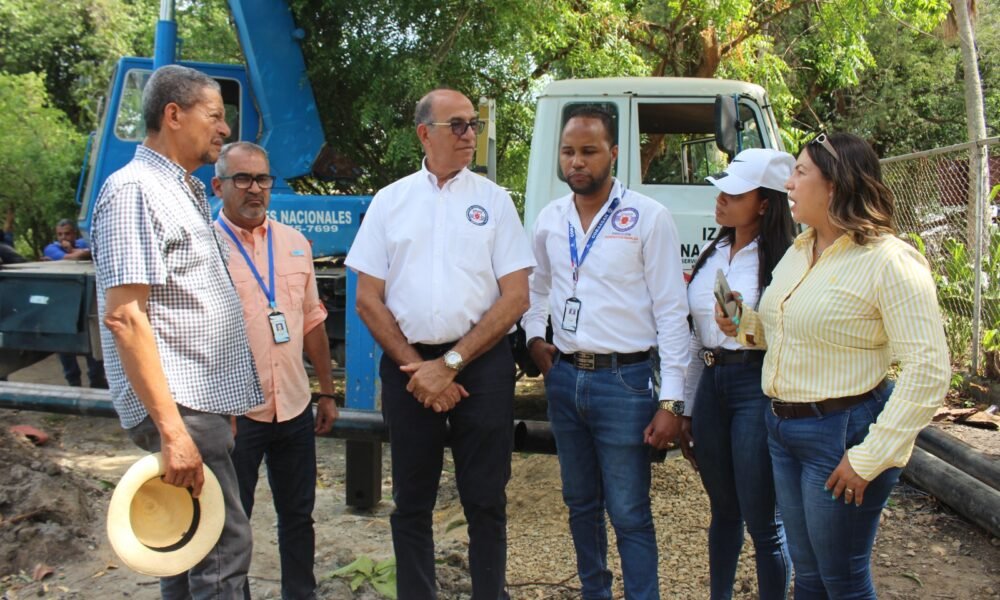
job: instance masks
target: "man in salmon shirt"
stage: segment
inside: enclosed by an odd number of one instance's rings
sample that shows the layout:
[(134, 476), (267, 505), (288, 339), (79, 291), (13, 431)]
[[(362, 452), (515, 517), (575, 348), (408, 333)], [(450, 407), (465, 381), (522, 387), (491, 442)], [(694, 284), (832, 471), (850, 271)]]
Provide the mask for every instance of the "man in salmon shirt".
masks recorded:
[[(328, 313), (318, 296), (310, 245), (301, 232), (266, 217), (275, 176), (270, 175), (267, 153), (263, 148), (248, 142), (237, 142), (224, 146), (216, 163), (216, 176), (212, 181), (213, 190), (223, 201), (223, 209), (215, 223), (219, 235), (230, 247), (229, 270), (241, 301), (249, 341), (265, 397), (264, 404), (236, 419), (236, 441), (232, 456), (237, 475), (242, 503), (248, 518), (252, 512), (260, 462), (265, 457), (277, 517), (282, 599), (315, 599), (313, 510), (315, 498), (316, 468), (315, 434), (329, 432), (338, 413), (334, 403), (328, 338), (323, 324)], [(303, 350), (313, 364), (321, 390), (315, 418), (312, 411), (310, 386), (302, 358)]]

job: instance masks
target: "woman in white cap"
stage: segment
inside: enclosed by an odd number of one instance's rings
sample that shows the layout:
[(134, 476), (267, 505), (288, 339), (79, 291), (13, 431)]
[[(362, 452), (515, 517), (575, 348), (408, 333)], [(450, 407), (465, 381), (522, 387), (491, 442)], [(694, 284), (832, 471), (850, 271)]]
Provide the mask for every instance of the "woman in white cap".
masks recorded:
[(720, 190), (716, 201), (716, 220), (721, 228), (716, 238), (703, 249), (693, 269), (687, 293), (693, 328), (691, 361), (685, 387), (685, 412), (693, 417), (685, 424), (682, 451), (699, 472), (711, 504), (709, 543), (711, 599), (731, 599), (740, 551), (744, 542), (744, 522), (755, 546), (759, 599), (785, 599), (791, 572), (781, 521), (776, 512), (775, 495), (764, 416), (770, 402), (760, 387), (764, 351), (746, 348), (720, 330), (714, 319), (716, 301), (714, 291), (717, 272), (722, 271), (732, 289), (743, 290), (745, 302), (755, 306), (761, 291), (770, 283), (772, 270), (792, 242), (795, 232), (784, 187), (795, 161), (789, 153), (768, 149), (749, 149), (739, 153), (725, 171), (706, 179)]
[[(892, 194), (882, 182), (879, 160), (867, 141), (850, 134), (821, 134), (805, 145), (786, 184), (795, 220), (808, 226), (779, 263), (756, 311), (743, 305), (736, 323), (717, 314), (719, 328), (758, 348), (767, 348), (762, 377), (764, 392), (773, 400), (765, 417), (778, 501), (795, 570), (795, 598), (876, 599), (869, 561), (882, 510), (911, 453), (918, 431), (928, 424), (943, 398), (950, 380), (950, 364), (932, 276), (924, 257), (894, 234)], [(902, 367), (894, 386), (886, 377), (894, 358)]]

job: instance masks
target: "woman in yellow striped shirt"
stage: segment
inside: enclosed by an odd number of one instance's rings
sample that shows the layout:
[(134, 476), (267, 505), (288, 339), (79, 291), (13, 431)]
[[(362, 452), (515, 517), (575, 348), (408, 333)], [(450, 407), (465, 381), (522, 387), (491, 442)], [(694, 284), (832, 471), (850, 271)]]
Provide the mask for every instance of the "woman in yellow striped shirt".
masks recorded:
[[(773, 401), (766, 417), (778, 504), (784, 523), (795, 574), (795, 598), (876, 598), (870, 575), (870, 556), (882, 509), (911, 453), (917, 433), (928, 424), (948, 388), (950, 368), (934, 284), (925, 258), (894, 235), (892, 194), (882, 182), (879, 161), (868, 143), (853, 134), (820, 135), (806, 144), (786, 185), (795, 220), (808, 226), (778, 264), (757, 312), (742, 306), (736, 325), (716, 308), (719, 328), (748, 346), (767, 348), (762, 375), (762, 389)], [(885, 378), (894, 359), (902, 367), (895, 385)]]

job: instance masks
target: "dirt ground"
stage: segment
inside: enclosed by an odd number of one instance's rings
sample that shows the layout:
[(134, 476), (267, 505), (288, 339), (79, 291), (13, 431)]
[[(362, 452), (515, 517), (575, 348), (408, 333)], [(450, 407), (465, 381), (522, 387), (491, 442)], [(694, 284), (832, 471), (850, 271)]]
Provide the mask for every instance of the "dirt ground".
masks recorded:
[[(115, 482), (143, 452), (131, 444), (114, 419), (74, 417), (33, 412), (0, 410), (0, 596), (5, 600), (32, 598), (158, 598), (157, 580), (126, 569), (111, 551), (104, 532), (105, 511)], [(916, 488), (899, 484), (886, 510), (874, 552), (874, 573), (879, 596), (891, 599), (943, 598), (966, 599), (1000, 598), (1000, 542), (959, 517)], [(515, 454), (509, 487), (508, 580), (512, 599), (564, 599), (580, 597), (565, 507), (561, 501), (558, 465), (555, 456)], [(371, 599), (382, 597), (367, 583), (352, 592), (346, 580), (327, 575), (363, 555), (380, 561), (392, 556), (388, 517), (392, 509), (387, 447), (383, 457), (383, 500), (371, 511), (353, 511), (344, 502), (344, 444), (341, 440), (318, 439), (319, 477), (315, 514), (317, 541), (316, 574), (321, 581), (320, 598)], [(661, 597), (694, 600), (708, 597), (707, 534), (709, 504), (697, 476), (680, 457), (672, 456), (654, 467), (653, 502), (660, 552)], [(435, 517), (439, 584), (444, 600), (470, 598), (466, 553), (467, 539), (450, 463), (445, 468)], [(254, 598), (280, 598), (275, 519), (265, 478), (261, 478), (254, 517), (254, 557), (250, 575)], [(751, 543), (746, 542), (738, 573), (736, 599), (757, 597)], [(10, 380), (61, 383), (55, 357), (12, 376)], [(53, 439), (39, 449), (6, 433), (9, 425), (28, 424), (43, 428)], [(947, 425), (977, 447), (1000, 455), (999, 434)], [(520, 386), (521, 411), (538, 411), (538, 381), (529, 381)], [(612, 542), (608, 556), (615, 576), (616, 598), (621, 596), (620, 564)], [(49, 568), (52, 573), (36, 582)]]

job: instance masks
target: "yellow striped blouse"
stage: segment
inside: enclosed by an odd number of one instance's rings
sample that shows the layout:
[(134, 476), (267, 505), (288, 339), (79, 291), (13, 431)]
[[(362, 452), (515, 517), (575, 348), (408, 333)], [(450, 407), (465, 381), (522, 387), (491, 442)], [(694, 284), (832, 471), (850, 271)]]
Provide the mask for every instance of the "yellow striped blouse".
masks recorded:
[(927, 425), (942, 402), (950, 381), (950, 365), (935, 288), (926, 259), (907, 243), (890, 234), (860, 247), (844, 234), (811, 265), (815, 232), (809, 229), (799, 235), (774, 270), (772, 282), (763, 295), (757, 313), (745, 306), (737, 340), (746, 345), (767, 348), (762, 374), (762, 386), (766, 396), (788, 402), (811, 402), (861, 394), (874, 388), (885, 376), (894, 359), (902, 368), (891, 397), (863, 442), (847, 452), (852, 468), (869, 482), (886, 469), (907, 464), (918, 432)]

